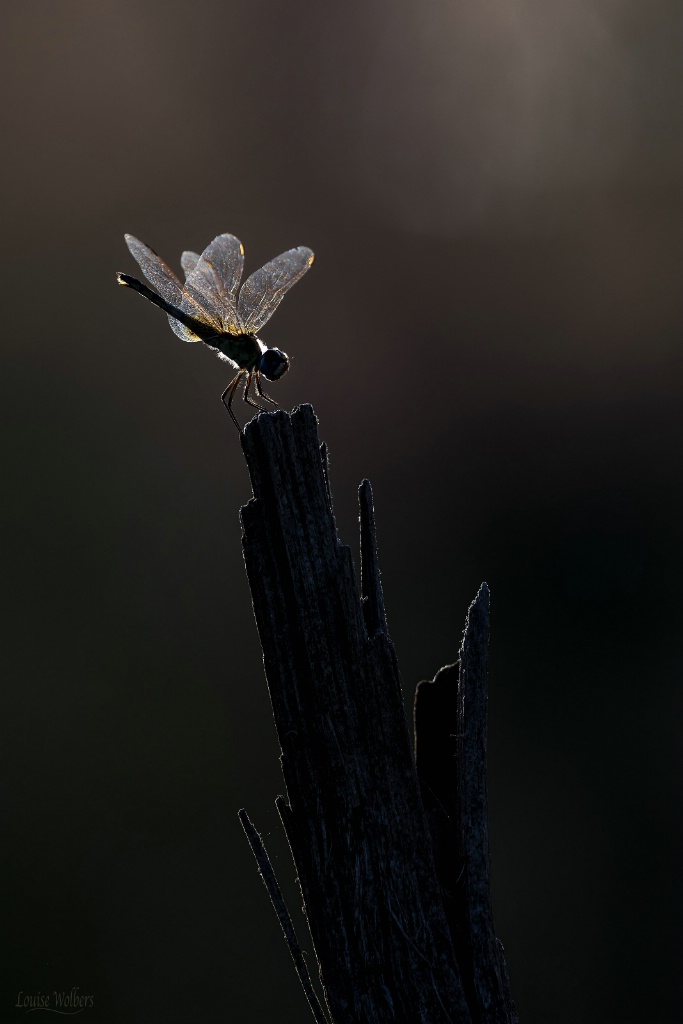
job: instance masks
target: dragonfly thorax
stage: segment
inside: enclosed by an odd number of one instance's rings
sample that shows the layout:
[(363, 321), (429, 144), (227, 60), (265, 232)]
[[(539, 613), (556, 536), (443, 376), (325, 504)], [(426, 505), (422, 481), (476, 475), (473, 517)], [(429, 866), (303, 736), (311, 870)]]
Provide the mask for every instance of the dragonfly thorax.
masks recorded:
[(258, 366), (264, 348), (255, 335), (247, 334), (223, 334), (216, 345), (220, 353), (231, 361), (240, 369), (253, 370)]

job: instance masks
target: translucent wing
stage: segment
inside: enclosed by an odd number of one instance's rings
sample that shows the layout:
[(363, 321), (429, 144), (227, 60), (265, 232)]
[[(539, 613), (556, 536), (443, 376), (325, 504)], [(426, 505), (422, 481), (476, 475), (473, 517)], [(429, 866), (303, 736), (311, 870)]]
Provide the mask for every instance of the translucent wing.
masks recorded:
[(196, 264), (200, 258), (199, 254), (189, 251), (184, 251), (181, 256), (181, 263), (186, 279), (190, 274), (196, 265)]
[(162, 259), (148, 246), (130, 234), (125, 234), (125, 240), (131, 254), (139, 265), (142, 272), (149, 282), (166, 301), (174, 305), (178, 306), (182, 297), (183, 286), (177, 277)]
[(303, 275), (313, 263), (314, 255), (310, 249), (302, 246), (283, 253), (250, 276), (243, 285), (239, 295), (237, 314), (241, 329), (245, 333), (255, 334), (269, 320), (285, 294)]
[[(183, 253), (183, 267), (188, 272), (180, 308), (185, 309), (185, 303), (198, 303), (220, 330), (235, 334), (240, 333), (236, 310), (236, 298), (244, 264), (244, 250), (238, 239), (229, 234), (221, 234), (215, 238), (198, 259), (194, 253)], [(186, 311), (190, 313), (189, 304)]]
[[(180, 307), (183, 297), (183, 286), (175, 274), (168, 266), (150, 247), (130, 234), (125, 234), (125, 240), (131, 254), (139, 265), (144, 276), (163, 299), (175, 306)], [(185, 341), (194, 342), (201, 340), (190, 329), (169, 315), (169, 324), (176, 335)], [(203, 323), (207, 322), (202, 309), (196, 302), (184, 311)]]

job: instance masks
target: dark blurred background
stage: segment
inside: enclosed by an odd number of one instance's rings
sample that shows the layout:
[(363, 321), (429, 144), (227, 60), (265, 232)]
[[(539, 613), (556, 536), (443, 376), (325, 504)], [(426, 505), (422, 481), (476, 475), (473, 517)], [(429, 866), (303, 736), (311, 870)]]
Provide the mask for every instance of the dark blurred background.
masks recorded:
[(294, 244), (315, 249), (316, 267), (288, 296), (262, 336), (294, 357), (291, 372), (271, 390), (285, 408), (312, 401), (330, 452), (339, 535), (357, 550), (356, 487), (368, 475), (374, 486), (385, 597), (409, 704), (417, 682), (456, 658), (467, 608), (484, 578), (492, 588), (490, 782), (494, 910), (523, 1024), (672, 1024), (683, 1020), (681, 842), (683, 326), (683, 78), (683, 13), (677, 0), (370, 0), (331, 4), (291, 1), (23, 0), (3, 6), (0, 37), (3, 314), (2, 346), (3, 734), (1, 745), (2, 927), (0, 1022), (25, 1017), (16, 1001), (73, 989), (94, 1000), (83, 1016), (93, 1024), (306, 1021), (309, 1013), (235, 813), (245, 804), (265, 838), (295, 908), (300, 900), (273, 800), (284, 786), (241, 553), (238, 509), (251, 495), (237, 436), (219, 400), (230, 371), (205, 349), (180, 343), (159, 311), (114, 284), (114, 271), (138, 272), (123, 243), (124, 230), (142, 237), (179, 270), (179, 254), (230, 230), (246, 243), (247, 273)]

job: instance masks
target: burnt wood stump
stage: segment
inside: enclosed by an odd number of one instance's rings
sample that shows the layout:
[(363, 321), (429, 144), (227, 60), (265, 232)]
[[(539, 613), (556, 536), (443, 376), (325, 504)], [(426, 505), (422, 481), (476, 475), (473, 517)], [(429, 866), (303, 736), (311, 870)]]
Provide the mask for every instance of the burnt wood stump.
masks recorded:
[(495, 938), (490, 904), (486, 807), (486, 666), (488, 643), (488, 590), (484, 584), (471, 607), (459, 664), (442, 670), (433, 682), (420, 684), (416, 700), (416, 764), (405, 714), (395, 650), (388, 634), (377, 557), (372, 493), (368, 480), (360, 484), (360, 591), (349, 547), (339, 542), (333, 514), (325, 446), (320, 444), (313, 407), (304, 404), (291, 414), (281, 411), (259, 415), (247, 425), (241, 438), (255, 497), (241, 510), (244, 555), (280, 746), (287, 797), (276, 801), (295, 863), (327, 1005), (324, 1011), (316, 998), (263, 845), (244, 811), (239, 814), (279, 917), (316, 1020), (345, 1024), (515, 1024), (516, 1014), (510, 997), (502, 948)]

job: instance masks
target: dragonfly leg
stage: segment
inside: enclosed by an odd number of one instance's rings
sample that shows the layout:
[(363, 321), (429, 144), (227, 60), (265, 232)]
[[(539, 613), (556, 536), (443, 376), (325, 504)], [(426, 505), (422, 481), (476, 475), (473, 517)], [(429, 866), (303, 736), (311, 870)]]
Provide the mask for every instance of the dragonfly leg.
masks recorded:
[(249, 371), (244, 388), (243, 399), (245, 403), (261, 411), (262, 411), (261, 407), (256, 404), (249, 395), (249, 392), (253, 381), (254, 375), (254, 371)]
[(223, 392), (221, 399), (237, 428), (241, 434), (241, 428), (232, 410), (232, 403), (236, 389), (243, 375), (246, 371), (240, 370)]
[(261, 377), (260, 373), (257, 369), (255, 372), (255, 389), (258, 396), (276, 407), (278, 404), (273, 398), (263, 391), (261, 384)]

